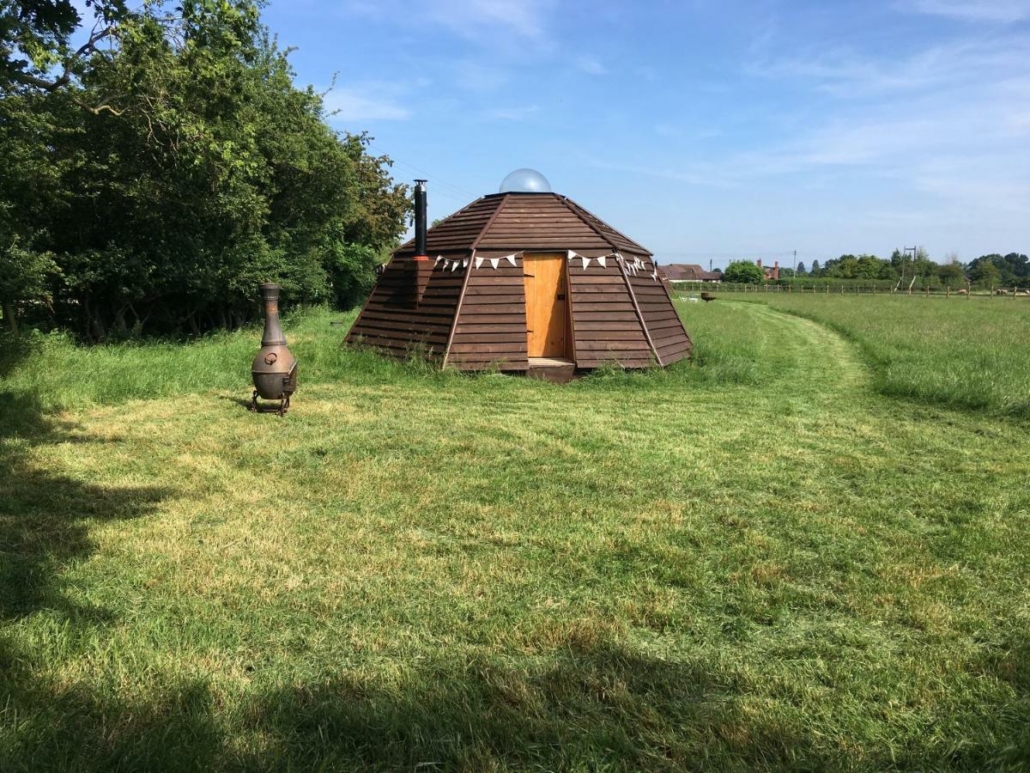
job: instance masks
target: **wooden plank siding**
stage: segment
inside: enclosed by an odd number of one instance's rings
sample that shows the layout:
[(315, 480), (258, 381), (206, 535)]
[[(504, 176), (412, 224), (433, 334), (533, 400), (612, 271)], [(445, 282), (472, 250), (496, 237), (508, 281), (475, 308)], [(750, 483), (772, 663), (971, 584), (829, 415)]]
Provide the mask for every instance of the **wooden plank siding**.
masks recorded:
[(615, 362), (626, 367), (645, 367), (650, 363), (652, 353), (628, 293), (621, 269), (614, 259), (607, 260), (606, 268), (594, 261), (584, 270), (581, 259), (576, 258), (569, 262), (568, 271), (576, 364), (578, 368), (595, 368), (607, 363)]
[[(408, 357), (414, 349), (419, 349), (428, 360), (442, 361), (455, 315), (462, 286), (469, 268), (447, 271), (439, 264), (434, 267), (421, 301), (416, 308), (412, 308), (406, 285), (411, 280), (405, 269), (411, 257), (395, 254), (380, 277), (346, 338), (348, 344), (362, 344), (382, 350), (386, 354), (399, 358)], [(468, 252), (452, 253), (445, 256), (452, 260), (468, 259)]]
[[(626, 272), (612, 256), (604, 268), (594, 260), (585, 270), (579, 257), (566, 263), (571, 346), (566, 348), (578, 368), (589, 369), (613, 362), (630, 369), (670, 363), (690, 355), (691, 342), (673, 306), (666, 285), (651, 278), (652, 256), (646, 249), (567, 198), (551, 193), (505, 193), (481, 197), (428, 230), (427, 253), (431, 259), (469, 260), (468, 267), (451, 272), (436, 264), (418, 306), (413, 306), (409, 275), (404, 268), (415, 252), (413, 239), (396, 250), (347, 336), (347, 343), (362, 341), (396, 357), (407, 357), (415, 346), (425, 350), (429, 358), (447, 367), (469, 370), (496, 368), (507, 372), (528, 370), (526, 302), (523, 253), (566, 253), (570, 250), (593, 258), (620, 253), (628, 259), (639, 257), (648, 263), (648, 271)], [(490, 258), (503, 258), (494, 270)], [(515, 255), (515, 267), (503, 257)], [(474, 258), (486, 259), (477, 270)]]
[(651, 261), (646, 261), (646, 270), (628, 274), (628, 279), (653, 345), (655, 354), (659, 363), (664, 366), (690, 356), (692, 343), (672, 302), (665, 284), (651, 277), (654, 266)]
[(465, 370), (476, 370), (494, 368), (505, 371), (526, 371), (529, 366), (527, 353), (526, 302), (525, 296), (522, 258), (518, 256), (514, 267), (506, 260), (501, 260), (496, 270), (486, 261), (478, 270), (473, 267), (457, 317), (446, 366)]

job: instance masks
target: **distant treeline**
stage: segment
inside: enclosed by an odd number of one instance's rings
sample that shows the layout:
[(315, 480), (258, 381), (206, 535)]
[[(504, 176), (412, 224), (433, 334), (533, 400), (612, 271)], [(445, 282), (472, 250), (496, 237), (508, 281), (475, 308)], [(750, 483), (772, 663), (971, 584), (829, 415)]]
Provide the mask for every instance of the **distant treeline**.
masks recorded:
[[(813, 285), (846, 281), (858, 281), (871, 287), (884, 286), (910, 288), (955, 288), (967, 286), (989, 289), (997, 287), (1030, 287), (1030, 260), (1025, 254), (1017, 253), (984, 255), (965, 265), (955, 257), (948, 257), (943, 264), (933, 261), (923, 249), (919, 247), (913, 255), (896, 249), (888, 260), (872, 255), (845, 255), (828, 260), (822, 266), (817, 259), (808, 270), (803, 262), (798, 263), (796, 272), (790, 268), (779, 268), (779, 282), (799, 282), (803, 280)], [(724, 281), (738, 283), (759, 283), (767, 280), (761, 268), (747, 261), (736, 261), (729, 265), (723, 275)]]
[(68, 41), (84, 23), (71, 0), (24, 0), (0, 5), (0, 277), (0, 304), (6, 325), (15, 330), (19, 321), (69, 328), (90, 342), (148, 332), (197, 334), (214, 328), (238, 326), (257, 315), (256, 288), (261, 281), (280, 281), (288, 302), (352, 304), (366, 294), (376, 265), (401, 234), (408, 208), (407, 187), (392, 183), (389, 158), (369, 156), (366, 135), (338, 135), (327, 126), (321, 94), (294, 88), (292, 67), (262, 24), (254, 0), (185, 0), (175, 3), (153, 2), (131, 11), (122, 0), (96, 0), (85, 13), (97, 13), (77, 35), (89, 40), (76, 48)]

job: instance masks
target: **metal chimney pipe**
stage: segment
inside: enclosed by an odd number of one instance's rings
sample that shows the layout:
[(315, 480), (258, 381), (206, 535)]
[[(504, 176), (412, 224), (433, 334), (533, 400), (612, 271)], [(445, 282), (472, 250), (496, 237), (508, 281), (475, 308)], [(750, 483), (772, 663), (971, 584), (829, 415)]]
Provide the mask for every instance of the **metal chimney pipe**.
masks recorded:
[(427, 214), (426, 181), (417, 179), (414, 193), (415, 215), (415, 258), (426, 257)]

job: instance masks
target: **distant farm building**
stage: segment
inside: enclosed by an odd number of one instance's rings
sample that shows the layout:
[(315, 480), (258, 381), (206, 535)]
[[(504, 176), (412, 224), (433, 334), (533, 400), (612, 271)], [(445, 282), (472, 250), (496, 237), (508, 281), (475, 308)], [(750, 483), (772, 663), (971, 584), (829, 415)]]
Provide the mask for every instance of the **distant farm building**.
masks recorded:
[(689, 356), (693, 345), (660, 278), (650, 252), (567, 198), (553, 193), (540, 175), (541, 184), (482, 197), (428, 229), (421, 238), (416, 221), (416, 238), (395, 250), (346, 338), (349, 343), (361, 342), (398, 357), (407, 357), (414, 350), (444, 367), (524, 372), (538, 367), (541, 360), (564, 363), (571, 369), (592, 369), (609, 363), (631, 368), (670, 364)]
[(693, 264), (671, 264), (660, 267), (659, 271), (670, 281), (718, 282), (722, 280), (722, 276), (721, 272), (704, 270), (701, 265)]
[(757, 266), (763, 270), (765, 280), (770, 281), (779, 281), (779, 264), (777, 260), (772, 268), (764, 267), (761, 258), (756, 261)]

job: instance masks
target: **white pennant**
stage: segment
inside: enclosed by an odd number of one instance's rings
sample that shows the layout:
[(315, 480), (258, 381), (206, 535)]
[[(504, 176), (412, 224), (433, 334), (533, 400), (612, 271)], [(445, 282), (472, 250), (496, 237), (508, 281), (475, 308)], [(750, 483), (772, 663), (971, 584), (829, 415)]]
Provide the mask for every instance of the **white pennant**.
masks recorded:
[(468, 266), (469, 264), (469, 258), (468, 260), (467, 258), (462, 260), (462, 267), (464, 268)]
[(571, 262), (574, 258), (578, 256), (578, 255), (579, 254), (572, 250), (568, 250), (567, 253), (567, 259)]
[(590, 264), (591, 258), (586, 256), (580, 256), (582, 259), (582, 267), (584, 270), (588, 268)]
[(658, 279), (658, 273), (656, 267), (655, 270), (652, 272), (651, 277), (653, 281), (657, 281)]
[(442, 256), (438, 255), (434, 263), (434, 267), (442, 261), (444, 260)]
[(475, 268), (478, 269), (481, 267), (485, 259), (481, 257), (477, 257), (473, 260), (475, 260)]
[(517, 267), (517, 263), (516, 261), (515, 254), (512, 254), (504, 257), (505, 261), (506, 260), (510, 263), (512, 267)]
[(452, 272), (456, 270), (458, 266), (459, 262), (457, 260), (453, 261), (452, 261), (450, 265), (450, 269)]
[(607, 258), (606, 256), (602, 256), (602, 257), (595, 258), (602, 268), (607, 268), (606, 264)]
[(492, 258), (488, 260), (491, 264), (493, 269), (497, 270), (500, 260), (500, 258)]

